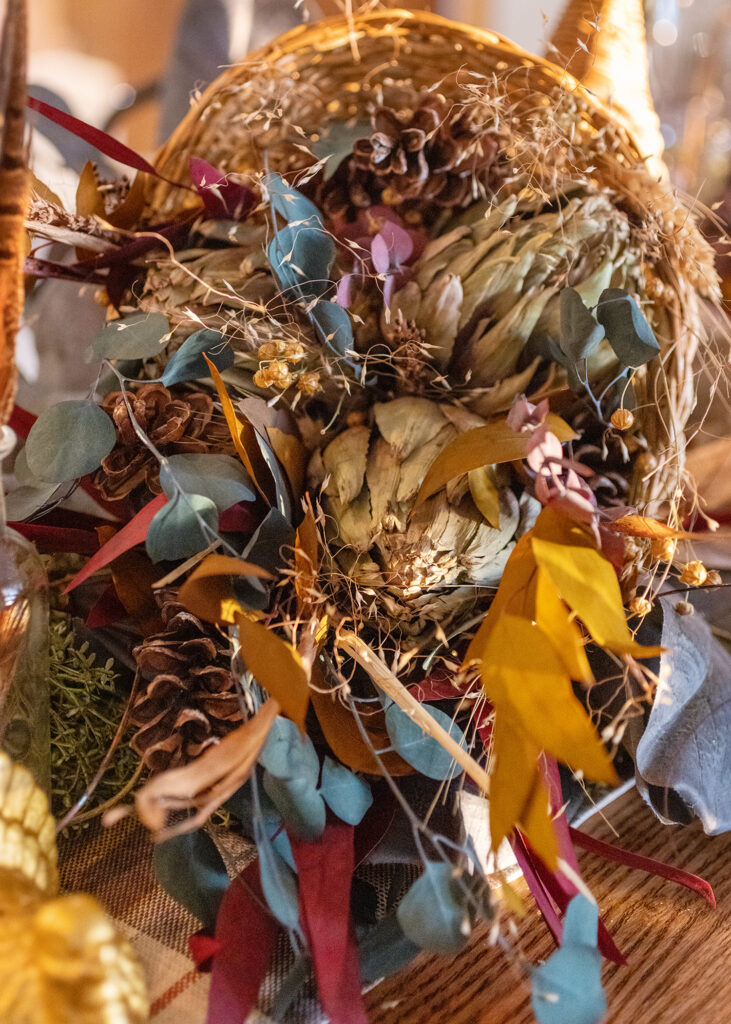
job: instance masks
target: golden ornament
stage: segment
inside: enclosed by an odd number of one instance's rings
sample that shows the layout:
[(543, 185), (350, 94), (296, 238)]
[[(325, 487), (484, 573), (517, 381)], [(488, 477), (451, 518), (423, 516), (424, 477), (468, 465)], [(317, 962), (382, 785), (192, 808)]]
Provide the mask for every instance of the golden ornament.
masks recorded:
[(96, 900), (86, 894), (58, 895), (57, 854), (54, 823), (45, 794), (38, 788), (29, 772), (0, 752), (0, 1019), (6, 1024), (139, 1024), (148, 1019), (149, 1009), (142, 972), (128, 943), (117, 931)]

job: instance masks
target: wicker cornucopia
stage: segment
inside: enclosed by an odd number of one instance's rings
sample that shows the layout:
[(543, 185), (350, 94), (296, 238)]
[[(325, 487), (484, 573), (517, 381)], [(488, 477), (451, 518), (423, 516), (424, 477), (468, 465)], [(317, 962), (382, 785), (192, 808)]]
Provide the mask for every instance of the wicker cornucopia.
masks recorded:
[[(683, 532), (684, 430), (694, 403), (693, 362), (704, 339), (702, 303), (719, 297), (711, 249), (664, 177), (656, 118), (646, 103), (644, 63), (633, 67), (636, 99), (609, 87), (642, 47), (640, 35), (615, 58), (586, 30), (587, 12), (602, 13), (612, 46), (622, 17), (640, 25), (640, 0), (572, 5), (555, 40), (561, 52), (574, 31), (593, 56), (591, 86), (615, 104), (606, 105), (559, 65), (530, 55), (492, 33), (401, 9), (337, 18), (287, 34), (222, 75), (191, 110), (146, 175), (93, 226), (102, 239), (102, 254), (72, 268), (111, 301), (110, 321), (92, 347), (113, 375), (104, 399), (51, 410), (30, 433), (21, 470), (41, 492), (80, 475), (125, 524), (70, 584), (72, 590), (111, 561), (111, 585), (142, 637), (134, 649), (133, 744), (153, 777), (136, 795), (136, 813), (160, 841), (157, 868), (167, 887), (215, 931), (211, 1020), (249, 1011), (258, 983), (238, 993), (240, 900), (273, 942), (281, 925), (299, 957), (276, 1002), (281, 1015), (313, 967), (324, 1009), (334, 1021), (361, 1024), (360, 985), (408, 961), (419, 948), (446, 953), (461, 949), (476, 918), (495, 916), (483, 859), (462, 829), (470, 796), (490, 818), (490, 858), (506, 839), (553, 912), (587, 916), (583, 1021), (598, 1020), (604, 1007), (596, 963), (596, 909), (582, 904), (557, 763), (596, 785), (617, 783), (611, 752), (631, 747), (657, 686), (657, 667), (637, 659), (661, 658), (656, 577), (668, 577)], [(202, 825), (222, 806), (257, 848), (260, 860), (232, 886)], [(412, 858), (425, 870), (406, 892), (371, 881), (377, 908), (348, 897), (356, 864), (372, 861)], [(53, 428), (82, 439), (82, 456), (47, 449)], [(711, 577), (695, 559), (676, 575), (682, 585), (701, 586)], [(143, 209), (132, 237), (115, 235), (115, 223), (141, 200)], [(533, 982), (538, 1007), (553, 1000), (551, 966)], [(37, 230), (64, 215), (35, 197)], [(459, 810), (443, 828), (433, 816), (440, 801)], [(648, 630), (639, 643), (622, 599)], [(618, 956), (607, 933), (599, 932), (603, 954)], [(593, 704), (597, 679), (610, 685)]]
[[(157, 168), (167, 179), (184, 180), (191, 157), (201, 156), (225, 173), (257, 177), (265, 169), (295, 176), (313, 162), (307, 147), (330, 138), (336, 151), (354, 135), (353, 123), (368, 121), (374, 107), (400, 108), (416, 94), (437, 92), (458, 107), (480, 105), (483, 121), (503, 134), (509, 148), (510, 177), (538, 195), (548, 209), (556, 196), (576, 189), (617, 210), (637, 260), (629, 290), (637, 292), (662, 348), (662, 358), (635, 377), (638, 413), (635, 428), (648, 455), (633, 470), (632, 498), (640, 503), (670, 500), (682, 481), (683, 429), (694, 402), (692, 363), (703, 335), (698, 294), (718, 295), (712, 254), (686, 209), (641, 158), (648, 156), (659, 162), (658, 135), (638, 128), (639, 144), (626, 125), (632, 116), (625, 111), (620, 119), (560, 66), (531, 55), (494, 33), (446, 21), (434, 15), (394, 10), (331, 20), (292, 31), (223, 73), (202, 97), (159, 154)], [(147, 189), (147, 216), (160, 221), (191, 201), (186, 193), (158, 180)], [(641, 58), (641, 42), (633, 33), (634, 52), (619, 61), (603, 54), (605, 91), (609, 64), (619, 82), (631, 56)], [(647, 92), (634, 101), (634, 124), (646, 125), (655, 115), (646, 108)], [(570, 23), (579, 26), (586, 12), (571, 7), (560, 31), (565, 45)], [(656, 142), (656, 151), (647, 153), (648, 140)], [(628, 4), (628, 16), (639, 5)]]

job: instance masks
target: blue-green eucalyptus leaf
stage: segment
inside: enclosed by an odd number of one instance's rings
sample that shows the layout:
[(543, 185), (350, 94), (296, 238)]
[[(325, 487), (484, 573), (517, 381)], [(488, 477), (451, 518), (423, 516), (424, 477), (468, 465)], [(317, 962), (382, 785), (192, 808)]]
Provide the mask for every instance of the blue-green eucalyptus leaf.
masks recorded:
[(160, 313), (150, 313), (139, 311), (108, 323), (93, 342), (92, 349), (94, 355), (101, 359), (120, 360), (133, 360), (153, 357), (163, 352), (169, 339), (170, 325), (167, 317)]
[(5, 500), (6, 517), (9, 522), (21, 522), (38, 511), (49, 502), (59, 485), (54, 483), (48, 484), (41, 484), (35, 485), (24, 485), (7, 494)]
[(183, 453), (170, 456), (161, 464), (160, 481), (163, 491), (170, 500), (174, 497), (178, 488), (187, 494), (198, 494), (211, 499), (220, 513), (241, 501), (254, 501), (256, 496), (248, 474), (239, 461), (227, 455), (200, 453)]
[(254, 822), (254, 836), (259, 857), (260, 876), (263, 894), (270, 909), (278, 921), (287, 929), (297, 929), (299, 924), (298, 890), (294, 874), (273, 847), (264, 822), (258, 817)]
[[(190, 557), (206, 548), (211, 542), (211, 533), (215, 534), (218, 528), (218, 513), (215, 505), (209, 498), (195, 494), (177, 495), (160, 509), (151, 521), (146, 538), (146, 551), (153, 562), (178, 560)], [(204, 529), (203, 523), (208, 529)]]
[(228, 341), (216, 330), (202, 329), (189, 336), (181, 346), (171, 357), (163, 373), (162, 382), (166, 387), (178, 383), (210, 377), (210, 370), (203, 355), (204, 353), (221, 373), (232, 366), (234, 361), (234, 352)]
[(291, 224), (278, 228), (268, 247), (268, 258), (283, 288), (296, 290), (301, 297), (308, 299), (320, 296), (330, 287), (330, 273), (335, 257), (335, 242), (322, 226), (313, 226), (309, 224)]
[(560, 344), (562, 352), (574, 365), (588, 357), (597, 347), (604, 337), (605, 331), (586, 306), (578, 292), (573, 288), (564, 288), (560, 294), (561, 339)]
[(359, 944), (359, 960), (362, 984), (367, 985), (394, 974), (408, 965), (420, 953), (421, 948), (405, 935), (398, 921), (397, 915), (393, 913), (384, 918), (371, 928)]
[(215, 924), (220, 903), (229, 884), (229, 879), (224, 862), (212, 838), (203, 829), (183, 834), (154, 845), (153, 862), (156, 875), (163, 888), (207, 928), (212, 928)]
[[(288, 553), (295, 541), (295, 531), (291, 524), (278, 509), (272, 508), (250, 539), (242, 553), (242, 559), (260, 566), (275, 575), (286, 562)], [(266, 608), (269, 600), (269, 590), (262, 582), (253, 578), (240, 577), (233, 580), (234, 592), (238, 600), (248, 608), (259, 610)]]
[(731, 676), (731, 655), (726, 645), (721, 643), (702, 614), (680, 615), (675, 609), (677, 598), (668, 596), (660, 599), (663, 618), (661, 642), (663, 649), (658, 674), (660, 683), (643, 732), (636, 747), (635, 763), (640, 791), (664, 821), (680, 816), (677, 797), (699, 818), (706, 833), (714, 836), (731, 830), (731, 703), (728, 696)]
[(112, 419), (94, 402), (87, 400), (74, 400), (58, 403), (41, 414), (31, 428), (25, 447), (25, 454), (29, 471), (40, 481), (51, 483), (59, 483), (83, 476), (97, 469), (116, 443), (116, 433)]
[(306, 735), (302, 735), (296, 725), (288, 719), (278, 716), (272, 725), (258, 759), (260, 764), (273, 776), (280, 779), (302, 779), (313, 787), (317, 785), (320, 768), (317, 753), (311, 739)]
[(262, 183), (265, 189), (271, 205), (275, 212), (287, 222), (300, 222), (309, 221), (313, 224), (322, 223), (322, 217), (318, 208), (298, 190), (289, 184), (277, 173), (271, 173), (265, 176)]
[(453, 865), (440, 861), (426, 861), (424, 872), (413, 884), (402, 900), (397, 910), (397, 920), (405, 936), (422, 949), (435, 953), (454, 954), (463, 948), (470, 934), (470, 920), (463, 893)]
[(343, 765), (326, 756), (323, 761), (320, 792), (329, 807), (341, 820), (353, 826), (358, 825), (374, 801), (369, 785)]
[(653, 331), (633, 297), (623, 289), (609, 288), (602, 291), (597, 308), (597, 319), (604, 328), (610, 345), (621, 363), (629, 367), (638, 367), (645, 364), (659, 354), (660, 348)]
[(534, 969), (532, 975), (532, 1005), (538, 1024), (600, 1024), (606, 1014), (606, 1001), (601, 984), (601, 957), (597, 949), (598, 913), (597, 906), (579, 893), (570, 902), (567, 909), (560, 949), (553, 953), (546, 962)]
[[(453, 758), (437, 741), (423, 731), (413, 719), (393, 702), (386, 709), (385, 722), (387, 731), (393, 745), (402, 758), (423, 775), (433, 779), (442, 780), (453, 774), (455, 767)], [(465, 746), (465, 738), (460, 728), (442, 711), (429, 705), (424, 705), (424, 710), (440, 725), (444, 728), (457, 743)]]
[[(317, 301), (310, 311), (309, 316), (316, 329), (321, 340), (332, 353), (339, 358), (345, 357), (347, 353), (353, 351), (354, 345), (352, 321), (347, 311), (335, 302), (322, 299)], [(351, 361), (348, 365), (355, 366)]]
[(314, 840), (322, 834), (326, 821), (326, 807), (324, 801), (308, 778), (277, 778), (265, 770), (263, 778), (264, 789), (272, 800), (284, 819), (287, 827), (299, 837), (306, 840)]

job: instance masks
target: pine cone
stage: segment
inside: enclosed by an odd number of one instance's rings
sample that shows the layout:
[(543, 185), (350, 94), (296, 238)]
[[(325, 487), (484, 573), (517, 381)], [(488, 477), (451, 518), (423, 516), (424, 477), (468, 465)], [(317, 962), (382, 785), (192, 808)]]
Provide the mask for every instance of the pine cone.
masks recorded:
[[(213, 400), (208, 394), (199, 391), (173, 392), (159, 383), (150, 383), (126, 392), (134, 419), (162, 455), (210, 452), (233, 454), (233, 445), (222, 415), (215, 417)], [(122, 392), (111, 392), (101, 406), (113, 419), (117, 434), (117, 443), (94, 476), (94, 484), (105, 499), (112, 501), (121, 500), (140, 490), (138, 497), (149, 500), (150, 493), (160, 494), (159, 461), (137, 436)]]
[(230, 670), (230, 649), (224, 637), (215, 628), (205, 624), (173, 600), (167, 600), (162, 609), (165, 632), (146, 638), (133, 652), (137, 665), (138, 683), (144, 686), (136, 699), (130, 719), (139, 729), (130, 744), (153, 773), (187, 763), (224, 737), (243, 720), (235, 680)]
[(352, 154), (339, 168), (326, 187), (321, 198), (325, 212), (331, 216), (343, 215), (349, 207), (364, 208), (380, 203), (395, 206), (414, 200), (433, 202), (436, 206), (449, 209), (464, 206), (478, 198), (495, 192), (502, 176), (497, 161), (499, 141), (495, 133), (479, 124), (474, 111), (467, 107), (452, 107), (439, 96), (427, 96), (412, 113), (381, 107), (372, 115), (372, 136), (356, 142)]

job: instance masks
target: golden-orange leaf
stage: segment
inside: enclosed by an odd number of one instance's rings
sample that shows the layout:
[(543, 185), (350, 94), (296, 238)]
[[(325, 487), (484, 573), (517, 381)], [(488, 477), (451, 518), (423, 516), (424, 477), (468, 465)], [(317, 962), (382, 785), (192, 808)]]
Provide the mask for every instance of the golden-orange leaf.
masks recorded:
[(263, 580), (272, 579), (271, 573), (261, 567), (241, 559), (217, 554), (213, 554), (205, 558), (180, 588), (178, 598), (183, 605), (197, 617), (209, 622), (218, 623), (234, 623), (234, 613), (241, 608), (236, 599), (233, 587), (233, 579), (237, 577), (252, 577)]
[[(453, 478), (484, 466), (515, 461), (524, 458), (530, 434), (514, 432), (502, 418), (492, 422), (483, 427), (474, 428), (459, 435), (443, 449), (431, 465), (420, 487), (416, 501), (417, 506), (442, 488)], [(574, 440), (577, 436), (567, 423), (555, 414), (548, 414), (545, 425), (562, 441)]]
[(676, 529), (655, 519), (638, 515), (627, 515), (605, 524), (610, 531), (627, 536), (652, 539), (661, 539), (670, 538), (677, 539), (690, 537), (693, 535), (685, 531)]
[(535, 605), (534, 619), (539, 628), (544, 632), (563, 663), (570, 678), (589, 685), (593, 682), (593, 675), (586, 656), (584, 640), (577, 624), (572, 618), (568, 608), (559, 596), (550, 578), (544, 570), (538, 568), (536, 578)]
[[(388, 774), (394, 777), (412, 774), (415, 770), (396, 753), (388, 749), (392, 744), (385, 727), (383, 711), (373, 711), (373, 706), (369, 704), (361, 714), (356, 703), (354, 706), (367, 737), (366, 741), (351, 710), (342, 704), (336, 691), (321, 692), (319, 688), (323, 680), (315, 678), (311, 696), (312, 703), (324, 736), (336, 757), (351, 770), (381, 776), (382, 770), (371, 749), (371, 745), (377, 751), (389, 751), (380, 754), (380, 760)], [(317, 673), (317, 662), (313, 668), (313, 677)]]
[(305, 662), (295, 648), (261, 623), (252, 620), (241, 614), (236, 614), (236, 623), (238, 627), (240, 648), (246, 666), (256, 680), (281, 705), (282, 713), (289, 718), (304, 732), (305, 718), (310, 697), (309, 672)]
[(216, 387), (230, 434), (237, 452), (258, 491), (269, 504), (274, 504), (274, 487), (272, 477), (261, 453), (254, 428), (249, 422), (238, 418), (219, 371), (204, 352), (203, 354)]
[(305, 614), (311, 606), (312, 598), (317, 577), (319, 553), (318, 533), (313, 510), (308, 498), (305, 514), (296, 534), (294, 558), (295, 564), (295, 588), (297, 595), (300, 614)]

